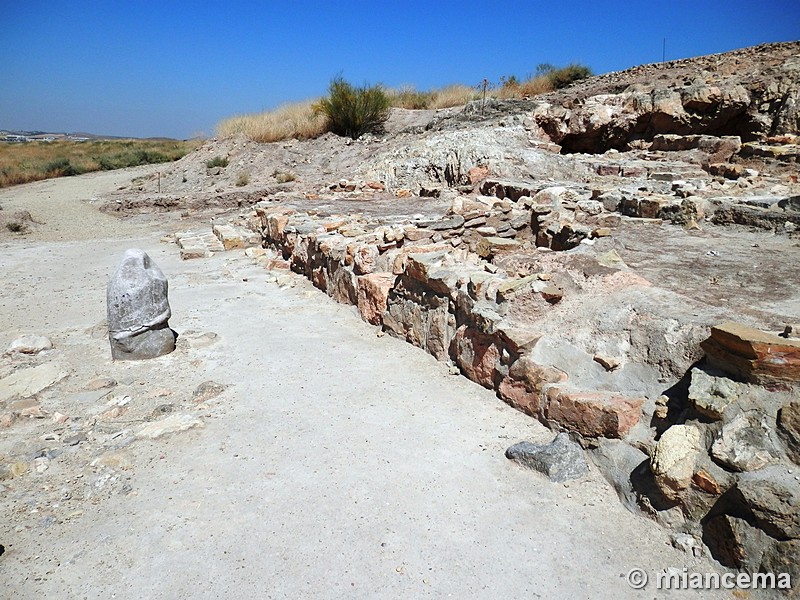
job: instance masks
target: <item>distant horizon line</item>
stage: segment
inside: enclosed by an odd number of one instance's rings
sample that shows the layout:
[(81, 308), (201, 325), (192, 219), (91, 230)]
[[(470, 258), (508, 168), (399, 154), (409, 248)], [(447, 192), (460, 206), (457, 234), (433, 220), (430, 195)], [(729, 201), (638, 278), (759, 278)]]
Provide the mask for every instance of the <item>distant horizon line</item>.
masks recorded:
[(182, 141), (189, 141), (197, 139), (204, 139), (208, 136), (202, 136), (198, 135), (186, 138), (178, 138), (170, 136), (147, 136), (125, 135), (114, 135), (96, 134), (84, 131), (75, 131), (71, 132), (63, 131), (52, 131), (36, 129), (12, 129), (0, 128), (0, 137), (5, 138), (12, 136), (31, 138), (62, 137), (82, 138), (92, 140), (114, 139), (119, 140), (129, 139), (136, 140), (159, 140)]

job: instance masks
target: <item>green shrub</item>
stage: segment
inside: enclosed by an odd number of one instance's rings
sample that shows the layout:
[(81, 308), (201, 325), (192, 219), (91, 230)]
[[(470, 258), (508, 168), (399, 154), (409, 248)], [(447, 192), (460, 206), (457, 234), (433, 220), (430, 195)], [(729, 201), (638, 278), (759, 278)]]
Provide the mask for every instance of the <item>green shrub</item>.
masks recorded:
[(576, 81), (590, 77), (592, 73), (591, 69), (586, 66), (578, 64), (571, 64), (563, 68), (556, 69), (550, 65), (539, 65), (539, 70), (543, 67), (550, 67), (546, 75), (554, 89), (560, 89), (568, 86)]
[(235, 184), (238, 187), (242, 187), (248, 185), (249, 181), (250, 181), (250, 177), (249, 173), (245, 172), (241, 172), (237, 177)]
[(332, 80), (329, 89), (329, 95), (318, 102), (315, 109), (326, 117), (326, 129), (338, 135), (350, 137), (356, 139), (366, 133), (380, 133), (389, 115), (390, 99), (381, 85), (365, 86), (356, 88), (339, 76)]
[(45, 171), (56, 176), (71, 176), (83, 172), (71, 164), (70, 160), (67, 158), (58, 158), (48, 163), (45, 167)]
[(296, 176), (292, 173), (283, 171), (275, 170), (272, 175), (278, 183), (287, 183), (296, 180)]
[(205, 163), (208, 168), (223, 167), (223, 168), (228, 166), (229, 162), (227, 157), (215, 156), (214, 158), (209, 160)]

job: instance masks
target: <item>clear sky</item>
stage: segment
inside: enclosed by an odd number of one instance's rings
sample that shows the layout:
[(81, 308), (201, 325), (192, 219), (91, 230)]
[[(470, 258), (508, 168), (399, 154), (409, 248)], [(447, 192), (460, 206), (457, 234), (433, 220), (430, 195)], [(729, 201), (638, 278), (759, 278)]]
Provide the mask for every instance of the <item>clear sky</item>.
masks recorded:
[(412, 84), (421, 90), (453, 83), (476, 85), (484, 78), (494, 81), (511, 74), (524, 78), (545, 62), (559, 66), (578, 61), (601, 73), (661, 60), (664, 37), (667, 60), (731, 50), (760, 43), (800, 39), (800, 0), (549, 0), (449, 1), (340, 0), (331, 2), (229, 0), (182, 2), (166, 0), (0, 0), (0, 129), (88, 132), (109, 135), (189, 137), (202, 133), (212, 135), (217, 121), (235, 114), (267, 110), (284, 103), (323, 96), (331, 78), (340, 73), (352, 83)]

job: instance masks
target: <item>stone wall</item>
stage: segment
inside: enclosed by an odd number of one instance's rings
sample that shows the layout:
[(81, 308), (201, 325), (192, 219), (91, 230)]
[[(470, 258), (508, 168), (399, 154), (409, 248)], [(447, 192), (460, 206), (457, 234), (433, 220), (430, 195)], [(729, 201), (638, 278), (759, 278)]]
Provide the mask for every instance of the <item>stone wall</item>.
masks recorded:
[[(626, 193), (594, 195), (578, 185), (559, 186), (486, 179), (478, 196), (453, 195), (450, 212), (439, 219), (313, 215), (266, 202), (258, 205), (251, 226), (278, 255), (260, 258), (269, 269), (292, 269), (339, 302), (355, 305), (364, 320), (452, 365), (463, 375), (496, 393), (501, 400), (581, 442), (628, 507), (644, 512), (671, 529), (694, 536), (720, 561), (737, 569), (787, 569), (797, 577), (800, 536), (796, 521), (800, 490), (797, 467), (798, 432), (796, 402), (790, 402), (800, 376), (800, 342), (729, 323), (710, 329), (690, 320), (675, 320), (670, 307), (681, 301), (626, 271), (609, 252), (583, 252), (614, 231), (627, 212), (643, 223), (664, 218), (688, 225), (704, 217), (707, 204), (689, 197), (644, 201)], [(627, 337), (627, 354), (591, 352), (568, 341), (569, 320), (552, 318), (559, 312), (580, 311), (599, 337)], [(538, 252), (540, 264), (552, 257), (549, 272), (515, 272), (515, 257)], [(604, 289), (607, 301), (633, 303), (630, 315), (594, 299)], [(609, 322), (615, 328), (627, 318), (626, 331), (603, 331), (610, 310), (618, 310)]]

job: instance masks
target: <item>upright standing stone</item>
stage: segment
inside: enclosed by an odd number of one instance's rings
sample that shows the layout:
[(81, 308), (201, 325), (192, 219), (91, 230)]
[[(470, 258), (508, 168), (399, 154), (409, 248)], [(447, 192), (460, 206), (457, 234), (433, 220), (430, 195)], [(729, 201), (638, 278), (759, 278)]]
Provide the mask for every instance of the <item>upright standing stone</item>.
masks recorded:
[(171, 313), (168, 297), (168, 282), (163, 273), (144, 251), (137, 249), (128, 249), (109, 282), (107, 289), (107, 302), (109, 337), (113, 360), (140, 360), (157, 357), (172, 352), (175, 348), (176, 335), (169, 327), (168, 323)]

